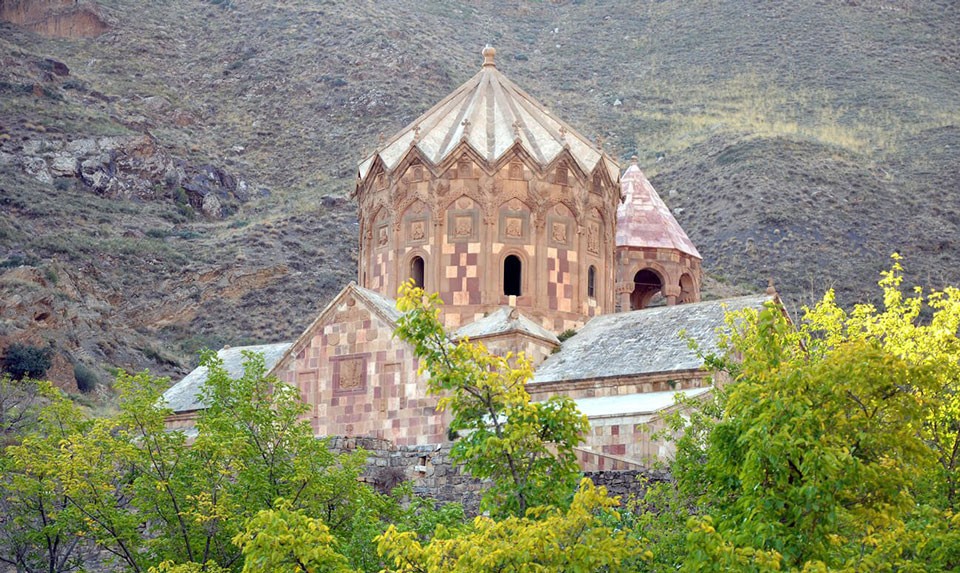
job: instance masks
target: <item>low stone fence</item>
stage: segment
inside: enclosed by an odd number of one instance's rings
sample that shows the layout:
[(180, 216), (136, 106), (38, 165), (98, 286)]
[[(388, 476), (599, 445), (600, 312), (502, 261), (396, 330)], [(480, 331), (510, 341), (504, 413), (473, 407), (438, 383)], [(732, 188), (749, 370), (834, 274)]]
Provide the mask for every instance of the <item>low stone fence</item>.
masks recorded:
[[(368, 466), (362, 478), (380, 491), (387, 492), (403, 481), (412, 481), (414, 494), (442, 502), (456, 502), (462, 504), (468, 516), (477, 514), (484, 483), (464, 472), (450, 457), (450, 444), (432, 444), (413, 446), (397, 446), (387, 440), (374, 438), (332, 437), (329, 443), (331, 450), (338, 453), (355, 451), (362, 448), (368, 455)], [(672, 480), (668, 472), (657, 470), (588, 471), (583, 475), (592, 479), (595, 484), (605, 486), (610, 494), (626, 498), (632, 495), (642, 497), (648, 483), (666, 482)]]

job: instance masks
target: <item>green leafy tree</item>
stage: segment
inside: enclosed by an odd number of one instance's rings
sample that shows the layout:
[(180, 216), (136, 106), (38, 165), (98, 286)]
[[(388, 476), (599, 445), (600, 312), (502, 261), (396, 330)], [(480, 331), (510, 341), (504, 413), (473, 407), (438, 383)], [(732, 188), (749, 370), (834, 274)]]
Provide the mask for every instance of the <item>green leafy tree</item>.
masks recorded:
[(39, 379), (43, 377), (52, 364), (53, 352), (52, 348), (42, 347), (19, 343), (13, 343), (7, 348), (4, 359), (5, 370), (16, 380), (27, 378)]
[(344, 554), (364, 566), (378, 562), (372, 538), (384, 529), (384, 518), (403, 514), (396, 501), (380, 495), (358, 480), (364, 465), (364, 454), (333, 455), (302, 418), (305, 406), (295, 390), (268, 376), (261, 356), (248, 355), (243, 376), (233, 380), (212, 354), (203, 360), (210, 373), (203, 396), (209, 407), (199, 418), (192, 444), (182, 432), (167, 431), (164, 420), (171, 413), (159, 400), (167, 381), (144, 374), (119, 376), (115, 384), (119, 394), (117, 414), (90, 420), (65, 399), (59, 398), (41, 410), (42, 426), (27, 434), (19, 445), (7, 449), (2, 482), (13, 519), (24, 527), (24, 535), (16, 540), (46, 572), (64, 561), (44, 545), (50, 537), (59, 555), (73, 542), (89, 543), (113, 556), (118, 568), (134, 572), (196, 567), (239, 571), (244, 562), (242, 548), (232, 542), (259, 511), (273, 509), (275, 499), (286, 499), (284, 507), (323, 520), (333, 533), (345, 539)]
[(44, 389), (49, 386), (32, 379), (15, 380), (8, 375), (0, 375), (0, 447), (16, 443), (24, 433), (34, 428), (37, 422), (39, 410), (45, 404)]
[(559, 506), (565, 503), (576, 486), (579, 470), (574, 450), (589, 427), (587, 420), (568, 397), (555, 397), (543, 402), (532, 403), (524, 385), (532, 378), (532, 368), (524, 355), (494, 356), (481, 345), (464, 341), (454, 344), (448, 338), (439, 319), (439, 296), (426, 294), (411, 282), (402, 286), (398, 307), (405, 314), (399, 319), (396, 335), (413, 346), (423, 371), (429, 372), (428, 392), (439, 397), (438, 408), (452, 411), (450, 430), (459, 436), (452, 449), (452, 457), (463, 465), (475, 477), (492, 479), (493, 485), (483, 496), (482, 508), (496, 515), (523, 515), (529, 508), (547, 505)]
[(620, 527), (621, 519), (616, 509), (619, 501), (608, 496), (604, 487), (596, 488), (590, 480), (584, 478), (568, 509), (551, 506), (531, 508), (524, 517), (508, 516), (498, 521), (484, 516), (477, 517), (470, 528), (454, 530), (438, 528), (434, 537), (424, 544), (413, 531), (403, 532), (391, 525), (378, 540), (379, 551), (387, 561), (385, 573), (501, 573), (534, 571), (559, 572), (631, 571), (653, 556), (642, 548), (641, 542)]
[[(0, 561), (26, 573), (72, 571), (79, 565), (85, 545), (76, 533), (81, 527), (78, 513), (70, 506), (56, 468), (61, 444), (75, 435), (82, 434), (87, 424), (80, 410), (47, 382), (30, 382), (25, 401), (16, 401), (16, 406), (5, 400), (7, 420), (19, 430), (27, 430), (19, 424), (28, 419), (36, 424), (20, 441), (7, 447), (0, 459)], [(25, 413), (41, 400), (48, 403), (34, 417)]]
[(958, 417), (956, 408), (960, 298), (954, 289), (925, 296), (933, 317), (921, 323), (922, 292), (906, 299), (900, 292), (900, 268), (897, 264), (883, 277), (884, 310), (861, 304), (848, 314), (836, 305), (831, 292), (794, 327), (776, 306), (728, 317), (730, 333), (724, 340), (728, 355), (710, 361), (733, 380), (708, 407), (720, 415), (714, 424), (701, 423), (681, 445), (676, 468), (680, 491), (698, 495), (694, 501), (709, 515), (691, 521), (684, 571), (801, 569), (811, 571), (944, 570), (960, 566), (960, 530), (951, 489), (956, 482), (954, 462), (948, 452), (955, 446)]
[(295, 573), (352, 573), (347, 559), (336, 550), (337, 541), (323, 521), (319, 519), (308, 517), (302, 510), (294, 511), (287, 500), (279, 500), (276, 509), (262, 510), (247, 521), (243, 531), (234, 538), (234, 543), (243, 548), (244, 560), (243, 573), (272, 573), (276, 571), (289, 571)]

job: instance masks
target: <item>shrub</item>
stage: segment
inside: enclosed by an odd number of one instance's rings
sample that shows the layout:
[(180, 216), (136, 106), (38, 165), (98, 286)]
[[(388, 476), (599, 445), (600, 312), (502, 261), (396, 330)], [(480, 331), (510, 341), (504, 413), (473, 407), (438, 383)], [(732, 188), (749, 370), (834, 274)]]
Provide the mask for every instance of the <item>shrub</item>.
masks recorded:
[(52, 363), (53, 349), (18, 343), (14, 343), (8, 347), (4, 360), (5, 369), (14, 379), (33, 378), (42, 378), (50, 367)]
[(94, 391), (99, 383), (99, 378), (96, 372), (92, 369), (80, 363), (74, 364), (74, 376), (76, 380), (78, 389), (84, 393), (88, 393)]
[(567, 329), (557, 336), (561, 343), (571, 338), (577, 334), (576, 330), (572, 329)]

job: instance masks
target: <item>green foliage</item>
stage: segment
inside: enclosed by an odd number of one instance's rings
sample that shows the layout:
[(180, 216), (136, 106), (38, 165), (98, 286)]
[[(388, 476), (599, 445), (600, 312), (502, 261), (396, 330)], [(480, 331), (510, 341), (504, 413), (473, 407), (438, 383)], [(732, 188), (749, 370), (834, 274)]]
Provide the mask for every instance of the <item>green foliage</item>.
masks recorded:
[(74, 376), (76, 380), (78, 389), (85, 394), (95, 390), (99, 383), (99, 378), (96, 372), (92, 369), (80, 363), (76, 363), (73, 368), (74, 372)]
[(31, 256), (27, 256), (19, 254), (14, 254), (5, 259), (0, 262), (0, 269), (13, 268), (21, 266), (35, 266), (40, 263), (39, 259)]
[(20, 380), (14, 380), (8, 375), (0, 375), (0, 441), (0, 447), (7, 445), (16, 441), (17, 437), (35, 426), (40, 408), (43, 404), (43, 388), (47, 385), (30, 379)]
[(571, 338), (577, 334), (577, 331), (574, 329), (565, 329), (562, 333), (558, 335), (558, 338), (561, 343)]
[(38, 379), (43, 378), (52, 363), (53, 349), (49, 347), (42, 347), (19, 343), (13, 343), (7, 348), (4, 359), (5, 370), (15, 379), (32, 378)]
[(575, 488), (579, 472), (574, 450), (589, 427), (587, 420), (568, 397), (555, 397), (541, 403), (532, 403), (524, 385), (532, 378), (532, 368), (523, 354), (501, 357), (490, 354), (482, 345), (464, 341), (454, 344), (448, 339), (439, 319), (439, 298), (435, 295), (428, 296), (410, 282), (402, 286), (398, 306), (404, 313), (398, 322), (396, 336), (412, 344), (421, 363), (421, 372), (429, 372), (428, 392), (439, 396), (438, 408), (452, 411), (451, 431), (458, 433), (459, 438), (452, 449), (452, 455), (475, 477), (493, 480), (493, 485), (484, 494), (482, 508), (496, 515), (524, 515), (528, 508), (545, 505), (562, 506)]
[[(957, 399), (960, 382), (960, 291), (953, 289), (905, 298), (899, 289), (901, 268), (897, 262), (880, 283), (884, 290), (884, 309), (861, 304), (848, 314), (836, 305), (831, 292), (794, 328), (776, 306), (728, 317), (729, 333), (723, 341), (728, 356), (710, 359), (714, 367), (732, 379), (680, 444), (676, 468), (679, 491), (686, 492), (711, 515), (692, 520), (684, 568), (688, 570), (772, 570), (785, 569), (862, 571), (874, 569), (942, 570), (960, 566), (960, 523), (956, 516), (956, 462), (947, 452), (956, 452), (960, 418)], [(925, 302), (933, 316), (926, 324), (919, 320)]]
[(284, 510), (323, 520), (331, 533), (343, 538), (343, 554), (366, 566), (376, 563), (373, 537), (383, 530), (382, 516), (403, 516), (396, 502), (377, 494), (358, 480), (364, 461), (363, 454), (333, 455), (301, 417), (305, 407), (297, 391), (267, 376), (262, 356), (248, 355), (243, 376), (233, 380), (212, 353), (203, 358), (209, 377), (202, 396), (210, 407), (199, 416), (197, 434), (189, 448), (184, 433), (167, 431), (164, 421), (171, 412), (160, 404), (161, 392), (169, 382), (143, 373), (133, 376), (121, 373), (114, 384), (119, 394), (118, 413), (109, 417), (90, 420), (51, 388), (51, 404), (40, 411), (41, 424), (6, 451), (2, 484), (10, 515), (23, 526), (23, 537), (10, 540), (1, 553), (24, 553), (16, 547), (27, 547), (34, 562), (57, 567), (43, 540), (50, 535), (65, 536), (59, 548), (89, 541), (113, 556), (118, 567), (130, 571), (191, 571), (196, 564), (212, 563), (226, 570), (238, 571), (242, 560), (241, 548), (231, 542), (261, 510), (281, 509), (273, 501), (284, 498)]
[(279, 500), (275, 509), (262, 510), (246, 522), (244, 530), (233, 539), (233, 543), (243, 548), (244, 560), (243, 573), (272, 573), (276, 571), (287, 571), (309, 573), (351, 573), (346, 557), (336, 552), (336, 540), (322, 520), (305, 516), (302, 510), (293, 512), (288, 501)]
[(588, 572), (633, 570), (640, 560), (649, 560), (653, 555), (643, 551), (640, 542), (619, 528), (620, 516), (616, 509), (618, 501), (607, 496), (605, 488), (596, 488), (589, 479), (584, 479), (569, 508), (547, 507), (531, 508), (525, 517), (510, 516), (498, 521), (482, 516), (475, 519), (471, 528), (465, 531), (450, 531), (440, 527), (430, 542), (422, 543), (413, 531), (403, 532), (392, 526), (378, 539), (378, 549), (387, 562), (384, 573), (464, 573), (548, 571)]
[[(47, 404), (36, 413), (35, 426), (21, 441), (6, 448), (0, 458), (0, 563), (5, 563), (20, 571), (42, 571), (57, 572), (74, 570), (79, 562), (80, 539), (75, 533), (82, 528), (82, 516), (66, 497), (62, 477), (58, 471), (60, 460), (59, 447), (72, 436), (85, 432), (88, 424), (78, 408), (59, 391), (46, 382), (32, 383), (33, 387), (25, 390), (18, 381), (18, 395), (29, 399), (17, 402), (20, 414), (11, 416), (12, 408), (4, 411), (8, 429), (11, 418), (22, 422), (20, 415), (27, 411), (34, 412), (39, 398)], [(4, 395), (4, 406), (11, 405), (10, 387), (0, 387)]]

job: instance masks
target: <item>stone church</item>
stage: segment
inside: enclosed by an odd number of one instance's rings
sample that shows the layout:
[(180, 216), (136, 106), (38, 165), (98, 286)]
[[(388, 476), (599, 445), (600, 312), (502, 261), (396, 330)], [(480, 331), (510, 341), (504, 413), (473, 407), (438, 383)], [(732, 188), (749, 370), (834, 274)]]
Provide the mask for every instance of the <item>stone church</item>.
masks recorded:
[[(498, 353), (525, 351), (537, 369), (527, 388), (534, 401), (561, 393), (574, 398), (592, 426), (577, 454), (584, 470), (637, 469), (671, 454), (670, 444), (655, 436), (679, 394), (694, 398), (709, 392), (700, 357), (689, 348), (688, 337), (710, 352), (726, 311), (761, 306), (775, 294), (700, 302), (701, 255), (635, 162), (623, 172), (611, 155), (563, 122), (496, 69), (494, 48), (486, 47), (481, 71), (393, 137), (381, 140), (376, 151), (359, 164), (355, 191), (360, 229), (358, 279), (344, 288), (294, 342), (220, 350), (227, 370), (240, 374), (243, 350), (263, 353), (272, 374), (299, 389), (310, 410), (307, 415), (317, 436), (372, 438), (401, 447), (446, 445), (448, 413), (437, 412), (410, 346), (392, 336), (399, 314), (393, 298), (400, 284), (410, 279), (445, 301), (442, 318), (452, 340), (468, 339)], [(164, 393), (174, 412), (170, 427), (188, 427), (204, 407), (197, 396), (206, 371), (200, 367)], [(577, 332), (561, 343), (558, 334)]]

